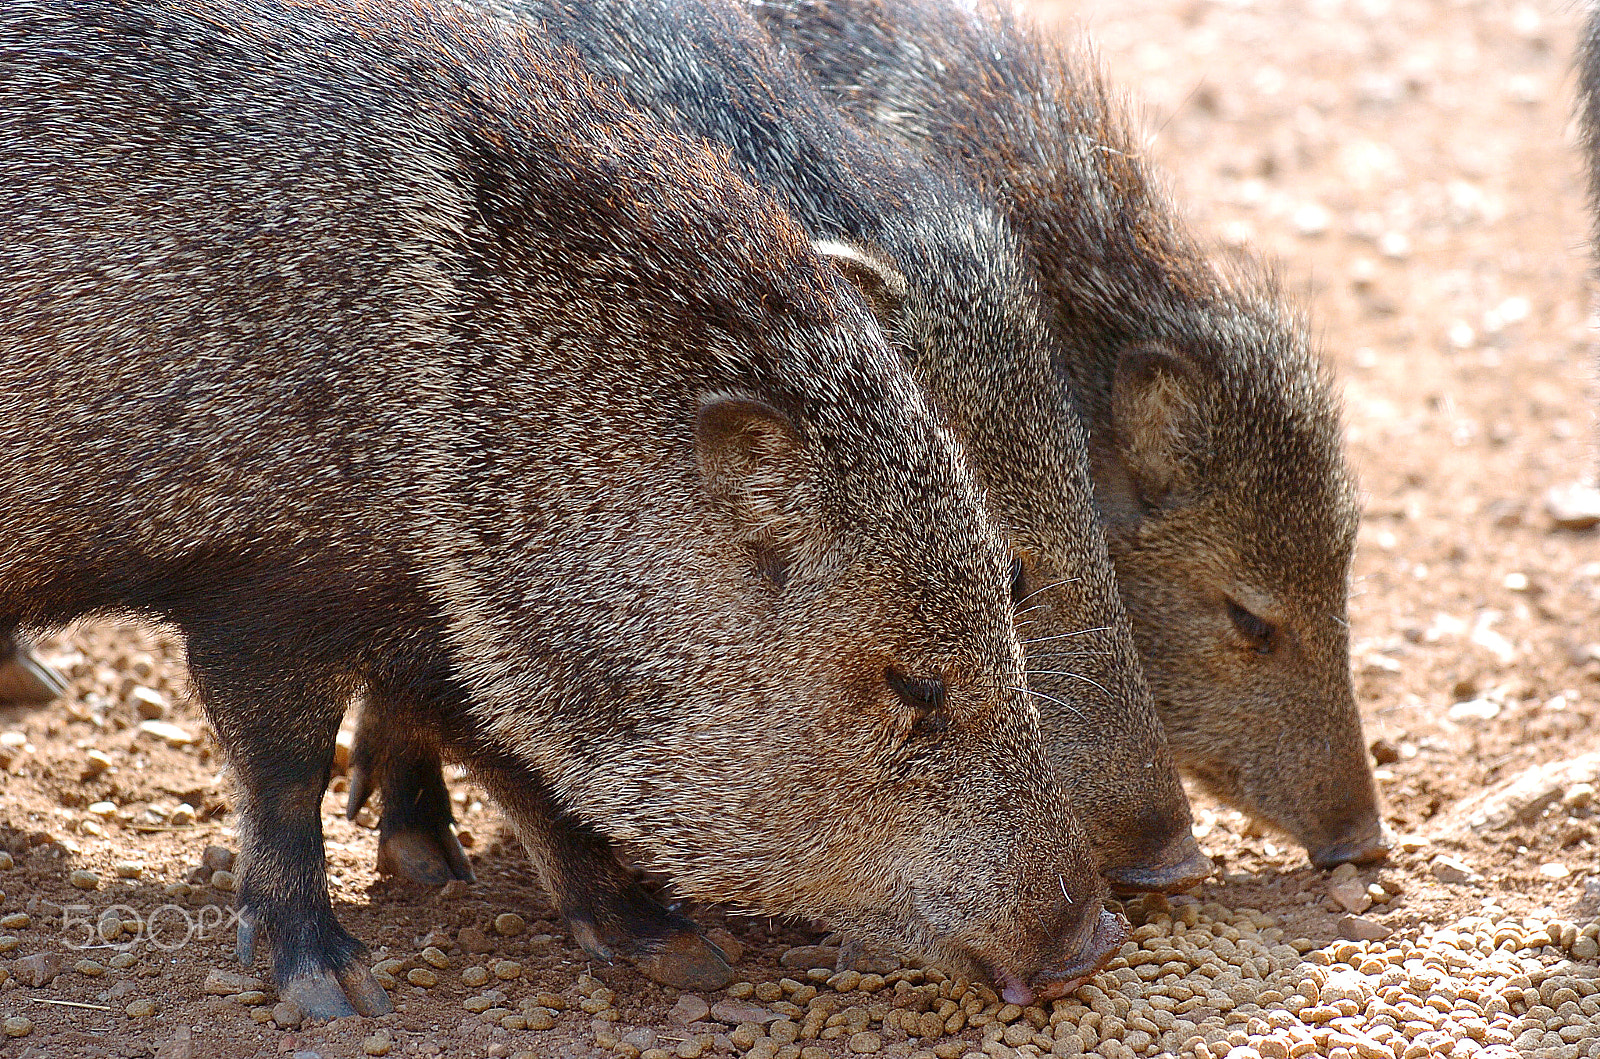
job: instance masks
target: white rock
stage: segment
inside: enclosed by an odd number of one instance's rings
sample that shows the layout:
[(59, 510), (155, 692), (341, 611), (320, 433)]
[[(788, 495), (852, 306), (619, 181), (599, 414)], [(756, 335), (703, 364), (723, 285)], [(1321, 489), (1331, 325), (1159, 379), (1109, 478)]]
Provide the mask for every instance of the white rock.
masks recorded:
[(195, 743), (195, 737), (181, 727), (166, 721), (152, 719), (143, 721), (139, 726), (140, 732), (156, 737), (174, 747), (182, 747)]
[(1581, 481), (1552, 487), (1545, 496), (1546, 509), (1557, 528), (1571, 530), (1586, 530), (1600, 524), (1600, 489)]

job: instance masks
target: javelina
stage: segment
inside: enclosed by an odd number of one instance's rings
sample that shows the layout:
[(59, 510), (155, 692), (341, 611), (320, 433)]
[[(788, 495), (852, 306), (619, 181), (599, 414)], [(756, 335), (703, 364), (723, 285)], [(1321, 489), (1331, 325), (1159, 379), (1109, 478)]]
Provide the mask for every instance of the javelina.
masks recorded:
[(28, 644), (0, 631), (0, 705), (40, 705), (51, 701), (63, 694), (67, 686), (65, 678), (35, 655)]
[[(972, 193), (903, 149), (852, 128), (775, 49), (756, 24), (735, 5), (664, 0), (609, 0), (571, 4), (550, 0), (485, 0), (498, 9), (545, 25), (636, 105), (731, 150), (737, 168), (776, 194), (814, 237), (837, 241), (832, 260), (865, 287), (889, 331), (958, 433), (1018, 558), (1017, 595), (1030, 654), (1029, 686), (1035, 690), (1054, 760), (1089, 831), (1107, 878), (1128, 889), (1175, 889), (1190, 886), (1211, 869), (1189, 833), (1190, 813), (1142, 674), (1093, 508), (1082, 435), (1073, 420), (1053, 414), (1063, 399), (1063, 383), (1053, 371), (1038, 294), (1004, 222)], [(438, 772), (416, 753), (376, 748), (364, 725), (358, 744), (356, 795), (364, 794), (375, 772), (387, 807), (418, 805), (415, 788), (393, 782)], [(444, 874), (414, 856), (404, 857), (424, 880)], [(415, 821), (420, 832), (446, 834), (446, 821)], [(430, 844), (393, 832), (409, 852)], [(381, 729), (382, 711), (367, 713)]]
[(984, 971), (1016, 999), (1060, 989), (1120, 944), (1082, 836), (1049, 766), (1012, 624), (1008, 556), (951, 441), (863, 308), (782, 210), (706, 151), (633, 113), (525, 30), (412, 0), (19, 0), (0, 10), (0, 474), (0, 633), (110, 610), (149, 614), (184, 633), (192, 676), (240, 786), (240, 957), (269, 934), (280, 990), (318, 1017), (389, 1006), (330, 910), (317, 812), (342, 711), (358, 688), (430, 712), (447, 751), (466, 760), (511, 818), (576, 937), (592, 949), (699, 967), (720, 962), (688, 922), (655, 903), (614, 859), (613, 836), (645, 850), (691, 895), (817, 918)]
[(1220, 798), (1294, 835), (1319, 866), (1379, 859), (1385, 852), (1376, 794), (1348, 669), (1347, 581), (1358, 516), (1355, 488), (1343, 457), (1338, 407), (1325, 369), (1271, 280), (1241, 265), (1227, 275), (1202, 253), (1160, 187), (1116, 102), (1096, 71), (1024, 18), (996, 5), (963, 6), (939, 0), (751, 0), (751, 10), (854, 115), (934, 156), (954, 161), (1004, 209), (1029, 250), (1053, 315), (1066, 377), (1089, 434), (1095, 489), (1118, 579), (1178, 764)]

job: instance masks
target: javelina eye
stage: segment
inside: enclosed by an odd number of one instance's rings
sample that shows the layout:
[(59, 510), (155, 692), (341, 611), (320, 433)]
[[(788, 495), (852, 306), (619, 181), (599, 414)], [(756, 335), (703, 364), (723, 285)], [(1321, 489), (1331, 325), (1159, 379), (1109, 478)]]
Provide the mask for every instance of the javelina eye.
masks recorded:
[(949, 723), (943, 709), (946, 692), (944, 680), (934, 677), (926, 678), (910, 677), (891, 665), (885, 671), (885, 681), (890, 688), (914, 714), (912, 729), (914, 734), (923, 735), (933, 734), (945, 730)]
[(1229, 598), (1227, 605), (1229, 616), (1235, 627), (1250, 644), (1257, 653), (1268, 654), (1272, 651), (1276, 630), (1272, 624), (1254, 614)]
[(1026, 573), (1021, 559), (1016, 557), (1012, 559), (1010, 588), (1013, 605), (1020, 605), (1028, 596)]

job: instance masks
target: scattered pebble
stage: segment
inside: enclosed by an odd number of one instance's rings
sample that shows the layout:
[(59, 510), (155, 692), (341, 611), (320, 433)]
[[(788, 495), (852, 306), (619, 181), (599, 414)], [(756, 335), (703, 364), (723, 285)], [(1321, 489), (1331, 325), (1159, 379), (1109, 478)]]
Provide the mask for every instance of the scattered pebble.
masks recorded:
[(305, 1020), (305, 1012), (296, 1002), (284, 1000), (272, 1007), (271, 1014), (272, 1021), (280, 1028), (287, 1029), (298, 1027)]
[(362, 1049), (364, 1054), (371, 1056), (380, 1056), (387, 1055), (393, 1047), (393, 1039), (388, 1029), (381, 1029), (362, 1040)]
[(418, 967), (409, 970), (406, 975), (406, 980), (412, 985), (424, 988), (431, 988), (437, 985), (437, 975), (431, 969)]
[(471, 966), (464, 970), (461, 977), (464, 984), (474, 988), (480, 987), (488, 983), (492, 977), (488, 969), (482, 966)]
[(694, 994), (684, 994), (679, 997), (668, 1016), (672, 1021), (682, 1025), (686, 1025), (705, 1019), (710, 1012), (710, 1005), (702, 998)]
[(153, 1017), (157, 1012), (158, 1008), (156, 1002), (148, 998), (141, 998), (130, 1002), (124, 1010), (129, 1018), (146, 1018)]
[(203, 850), (200, 860), (200, 866), (211, 872), (229, 871), (233, 868), (235, 857), (233, 851), (225, 847), (217, 845), (209, 845)]
[(1545, 506), (1554, 526), (1559, 529), (1578, 531), (1591, 529), (1600, 524), (1600, 489), (1585, 482), (1575, 482), (1554, 487), (1546, 493)]
[(94, 872), (80, 869), (69, 873), (67, 880), (73, 887), (83, 890), (98, 890), (101, 880), (98, 874)]
[(114, 865), (114, 873), (118, 879), (137, 880), (143, 876), (144, 866), (138, 862), (123, 861)]
[(491, 968), (495, 977), (504, 980), (510, 980), (518, 978), (522, 975), (523, 969), (521, 964), (515, 961), (505, 960), (495, 961)]
[(1430, 872), (1438, 881), (1450, 884), (1463, 884), (1476, 881), (1479, 877), (1468, 865), (1456, 859), (1441, 855), (1435, 858), (1430, 865)]
[(18, 1038), (28, 1036), (33, 1030), (33, 1024), (30, 1019), (22, 1016), (7, 1017), (4, 1023), (4, 1032), (6, 1036)]
[(33, 954), (16, 960), (12, 965), (12, 972), (19, 981), (34, 988), (40, 988), (52, 982), (63, 971), (64, 963), (62, 957), (54, 953), (44, 952)]
[(184, 729), (167, 721), (149, 719), (141, 722), (138, 728), (140, 732), (154, 737), (176, 748), (186, 747), (196, 741), (194, 736)]
[(214, 967), (207, 975), (202, 985), (202, 991), (209, 995), (227, 996), (254, 991), (263, 991), (267, 988), (261, 979)]
[(187, 803), (181, 803), (168, 817), (168, 823), (177, 826), (186, 826), (194, 823), (196, 818), (195, 808)]
[(495, 932), (502, 936), (514, 936), (522, 934), (526, 928), (525, 919), (516, 913), (504, 913), (495, 917), (493, 924)]

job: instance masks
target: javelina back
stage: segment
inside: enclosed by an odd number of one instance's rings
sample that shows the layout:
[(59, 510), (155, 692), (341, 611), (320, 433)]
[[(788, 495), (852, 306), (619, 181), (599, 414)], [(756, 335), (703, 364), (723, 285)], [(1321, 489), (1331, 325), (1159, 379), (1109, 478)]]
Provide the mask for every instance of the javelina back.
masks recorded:
[(975, 10), (942, 0), (762, 0), (749, 6), (850, 112), (934, 156), (954, 160), (1005, 210), (1034, 259), (1062, 348), (1061, 367), (1089, 433), (1095, 488), (1119, 582), (1178, 763), (1220, 798), (1294, 835), (1320, 866), (1383, 857), (1377, 798), (1348, 669), (1347, 581), (1358, 515), (1353, 482), (1343, 457), (1338, 407), (1327, 372), (1271, 280), (1243, 265), (1226, 274), (1198, 248), (1152, 173), (1119, 105), (1093, 68), (1018, 14), (986, 2)]
[[(1083, 437), (1074, 420), (1052, 414), (1064, 398), (1064, 383), (1052, 369), (1043, 309), (1010, 230), (972, 191), (904, 149), (853, 127), (776, 50), (761, 29), (735, 3), (667, 0), (487, 0), (493, 7), (542, 24), (634, 103), (687, 133), (730, 148), (736, 168), (776, 194), (814, 237), (838, 241), (830, 259), (865, 287), (884, 324), (959, 436), (1019, 561), (1016, 585), (1030, 661), (1029, 686), (1035, 690), (1053, 757), (1110, 878), (1124, 888), (1186, 888), (1211, 868), (1189, 835), (1190, 813), (1141, 670), (1092, 503)], [(413, 800), (403, 789), (389, 791), (385, 804), (408, 804)], [(385, 774), (412, 774), (411, 765), (388, 765)]]
[(636, 884), (610, 852), (613, 836), (649, 852), (687, 894), (813, 917), (981, 970), (1018, 998), (1062, 988), (1121, 942), (1027, 701), (1008, 592), (1009, 558), (954, 447), (862, 306), (784, 213), (709, 153), (633, 113), (525, 30), (414, 0), (19, 0), (0, 11), (0, 476), (0, 634), (102, 611), (143, 613), (182, 630), (194, 682), (239, 781), (241, 958), (267, 933), (281, 990), (317, 1017), (389, 1007), (328, 902), (318, 812), (340, 717), (353, 692), (395, 696), (422, 710), (504, 807), (579, 940), (602, 952), (715, 963), (715, 952)]

